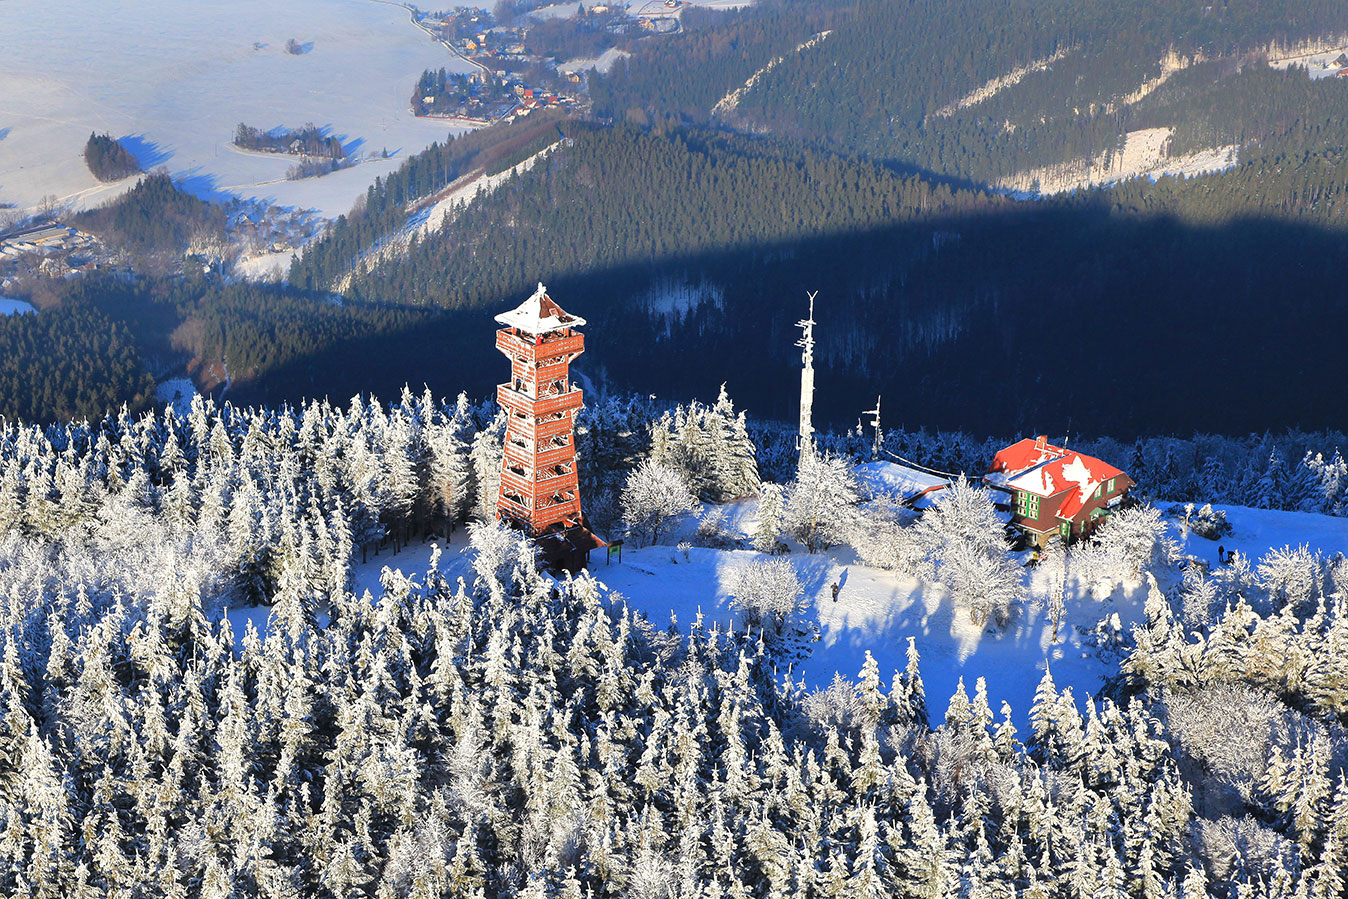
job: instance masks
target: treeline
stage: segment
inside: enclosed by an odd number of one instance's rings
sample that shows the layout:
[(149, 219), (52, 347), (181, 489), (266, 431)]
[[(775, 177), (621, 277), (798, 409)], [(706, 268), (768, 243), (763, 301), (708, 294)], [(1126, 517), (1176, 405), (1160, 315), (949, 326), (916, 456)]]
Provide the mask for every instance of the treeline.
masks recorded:
[(334, 136), (326, 136), (323, 129), (309, 122), (297, 129), (279, 128), (265, 130), (239, 123), (232, 142), (240, 148), (265, 152), (286, 153), (333, 159), (340, 159), (346, 155), (340, 139)]
[(1170, 149), (1172, 156), (1221, 145), (1240, 144), (1243, 158), (1278, 155), (1299, 156), (1308, 152), (1342, 151), (1348, 131), (1348, 85), (1340, 78), (1311, 79), (1299, 66), (1277, 71), (1259, 62), (1243, 67), (1237, 74), (1230, 74), (1230, 66), (1217, 61), (1185, 71), (1138, 106), (1135, 123), (1139, 128), (1159, 124), (1174, 126)]
[(44, 423), (74, 419), (97, 419), (123, 405), (136, 414), (154, 401), (154, 383), (144, 369), (128, 329), (87, 304), (69, 304), (46, 309), (35, 315), (0, 316), (0, 417), (13, 421)]
[(790, 1), (759, 4), (730, 12), (718, 12), (689, 6), (680, 13), (681, 32), (635, 45), (633, 58), (618, 60), (607, 75), (596, 73), (589, 77), (588, 84), (595, 114), (617, 120), (707, 123), (712, 107), (775, 57), (787, 53), (819, 31), (830, 29), (849, 13), (832, 5)]
[(148, 176), (124, 195), (100, 207), (82, 212), (74, 218), (74, 223), (82, 229), (95, 234), (114, 247), (141, 254), (182, 254), (195, 239), (221, 239), (224, 233), (225, 217), (222, 208), (179, 188), (166, 173), (155, 173)]
[(607, 26), (626, 19), (619, 13), (599, 14), (586, 9), (583, 14), (568, 18), (557, 17), (531, 23), (524, 39), (525, 50), (532, 55), (551, 57), (561, 62), (577, 59), (594, 59), (611, 47), (617, 46), (621, 38)]
[[(575, 142), (456, 216), (453, 228), (356, 278), (349, 293), (357, 298), (387, 300), (400, 297), (449, 308), (483, 309), (503, 303), (544, 276), (560, 283), (632, 265), (646, 272), (702, 255), (765, 259), (811, 240), (839, 239), (896, 223), (1010, 206), (1007, 200), (903, 177), (872, 163), (709, 133), (675, 133), (659, 135), (622, 125), (609, 128), (567, 127)], [(525, 227), (505, 227), (504, 215)]]
[(110, 182), (119, 180), (141, 172), (140, 162), (117, 140), (106, 134), (91, 133), (84, 150), (84, 159), (91, 173), (100, 181)]

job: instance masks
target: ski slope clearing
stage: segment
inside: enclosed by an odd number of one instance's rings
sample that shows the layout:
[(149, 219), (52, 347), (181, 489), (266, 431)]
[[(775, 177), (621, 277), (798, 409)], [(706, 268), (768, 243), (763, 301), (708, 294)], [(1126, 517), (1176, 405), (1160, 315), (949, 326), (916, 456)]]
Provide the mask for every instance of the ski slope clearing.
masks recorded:
[[(868, 652), (875, 657), (886, 680), (904, 666), (908, 638), (912, 636), (921, 657), (921, 671), (934, 715), (940, 715), (961, 677), (971, 692), (977, 677), (985, 677), (993, 709), (1008, 701), (1017, 727), (1025, 726), (1036, 686), (1048, 665), (1059, 688), (1070, 685), (1078, 698), (1098, 693), (1105, 679), (1117, 671), (1118, 654), (1109, 648), (1109, 635), (1125, 634), (1141, 619), (1148, 588), (1143, 581), (1096, 586), (1069, 584), (1066, 615), (1056, 640), (1041, 600), (1045, 592), (1039, 570), (1024, 569), (1031, 602), (1014, 610), (1005, 630), (976, 627), (944, 590), (899, 573), (863, 566), (846, 547), (812, 555), (798, 549), (787, 556), (805, 589), (804, 620), (818, 628), (819, 639), (792, 669), (792, 676), (812, 688), (825, 688), (837, 673), (854, 680)], [(591, 575), (658, 626), (672, 623), (682, 631), (700, 615), (707, 626), (736, 627), (738, 618), (729, 601), (729, 586), (738, 568), (764, 556), (750, 551), (660, 545), (642, 548), (624, 547), (621, 562), (608, 563), (602, 552), (593, 553)], [(1328, 555), (1348, 551), (1348, 518), (1224, 506), (1235, 532), (1219, 543), (1256, 561), (1272, 549), (1302, 545)], [(439, 568), (450, 580), (473, 581), (466, 531), (459, 530), (449, 541), (435, 540), (376, 556), (352, 567), (354, 592), (378, 597), (386, 567), (421, 581), (435, 546), (440, 548)], [(1180, 534), (1176, 524), (1172, 532), (1186, 554), (1215, 565), (1218, 542)], [(744, 535), (753, 532), (757, 503), (744, 501), (726, 506), (727, 523)], [(265, 635), (268, 608), (232, 610), (235, 638), (241, 640), (247, 620)], [(831, 584), (840, 585), (837, 602), (833, 602)]]
[(995, 185), (998, 189), (1024, 196), (1047, 196), (1100, 186), (1106, 186), (1137, 177), (1159, 178), (1167, 175), (1185, 177), (1224, 171), (1238, 162), (1239, 145), (1226, 145), (1179, 156), (1170, 156), (1168, 149), (1172, 128), (1158, 127), (1127, 132), (1122, 152), (1102, 154), (1092, 160), (1083, 160), (1035, 169), (1002, 179)]
[(602, 74), (607, 74), (618, 61), (632, 56), (629, 52), (615, 48), (608, 48), (599, 57), (575, 59), (558, 66), (559, 71), (581, 72), (587, 70), (594, 70)]
[[(164, 166), (198, 195), (215, 197), (240, 196), (282, 206), (311, 208), (328, 218), (346, 212), (374, 179), (395, 169), (406, 156), (467, 127), (412, 117), (407, 95), (424, 68), (468, 71), (470, 66), (412, 25), (405, 7), (373, 0), (295, 0), (281, 5), (258, 0), (211, 0), (190, 4), (166, 0), (75, 0), (57, 5), (33, 0), (6, 0), (0, 25), (0, 131), (0, 201), (31, 209), (48, 196), (75, 207), (94, 206), (129, 188), (135, 178), (105, 186), (91, 176), (81, 154), (93, 130), (121, 139), (147, 170)], [(235, 151), (230, 141), (239, 122), (265, 128), (315, 123), (342, 139), (348, 154), (360, 159), (359, 165), (319, 178), (284, 180), (296, 157)], [(287, 53), (286, 42), (294, 37), (302, 53)]]
[(1062, 48), (1051, 55), (1035, 61), (1025, 66), (1016, 68), (1005, 74), (992, 79), (958, 100), (935, 111), (934, 115), (938, 117), (949, 117), (961, 110), (966, 109), (985, 101), (1000, 92), (1018, 83), (1029, 74), (1050, 69), (1053, 64), (1064, 58), (1077, 48)]
[[(490, 175), (480, 168), (458, 179), (413, 212), (403, 229), (387, 237), (362, 259), (357, 265), (358, 271), (368, 271), (381, 262), (405, 254), (413, 239), (422, 240), (440, 231), (457, 210), (467, 205), (479, 196), (489, 194), (515, 176), (529, 170), (540, 160), (564, 143), (566, 139), (560, 139), (506, 170)], [(337, 292), (345, 292), (357, 272), (353, 271), (341, 278), (332, 288)]]
[[(742, 86), (732, 91), (716, 103), (712, 110), (713, 114), (723, 115), (729, 113), (735, 109), (742, 98), (757, 85), (760, 80), (786, 59), (783, 55), (772, 59), (764, 66), (750, 76)], [(801, 53), (817, 45), (830, 35), (832, 31), (825, 31), (819, 33), (797, 46), (794, 52)]]

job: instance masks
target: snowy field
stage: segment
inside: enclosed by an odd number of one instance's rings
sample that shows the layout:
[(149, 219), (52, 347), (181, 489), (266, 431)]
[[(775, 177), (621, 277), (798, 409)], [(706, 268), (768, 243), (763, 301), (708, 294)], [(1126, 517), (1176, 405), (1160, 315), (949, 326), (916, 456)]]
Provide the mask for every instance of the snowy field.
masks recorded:
[(35, 313), (36, 309), (29, 303), (22, 300), (0, 297), (0, 315), (6, 316), (16, 314), (22, 314)]
[[(377, 176), (387, 175), (410, 154), (467, 126), (414, 118), (407, 107), (410, 91), (424, 68), (468, 71), (471, 66), (414, 26), (405, 7), (381, 0), (295, 0), (282, 4), (256, 0), (212, 0), (192, 4), (168, 0), (75, 0), (58, 4), (34, 0), (4, 0), (0, 31), (0, 199), (30, 209), (48, 195), (75, 206), (95, 205), (130, 187), (131, 180), (104, 186), (91, 177), (81, 155), (91, 130), (123, 139), (147, 170), (164, 166), (201, 196), (243, 196), (282, 206), (312, 208), (328, 218), (346, 212)], [(314, 123), (337, 135), (353, 155), (391, 153), (328, 176), (291, 182), (283, 179), (295, 158), (233, 150), (231, 136), (240, 122), (263, 128)], [(287, 53), (286, 42), (293, 37), (305, 51), (298, 55)]]
[[(1066, 619), (1055, 642), (1044, 607), (1032, 603), (1015, 611), (1005, 631), (977, 628), (942, 589), (900, 574), (859, 565), (846, 547), (812, 555), (798, 549), (788, 556), (806, 590), (806, 618), (818, 627), (819, 639), (791, 674), (811, 688), (827, 686), (837, 672), (855, 680), (868, 651), (876, 658), (885, 681), (904, 666), (908, 637), (914, 637), (921, 659), (921, 671), (933, 715), (941, 715), (961, 676), (971, 693), (977, 677), (986, 677), (994, 711), (1004, 699), (1011, 705), (1016, 726), (1025, 727), (1034, 691), (1048, 664), (1059, 687), (1071, 685), (1078, 698), (1099, 691), (1104, 678), (1116, 672), (1117, 659), (1100, 657), (1092, 633), (1101, 621), (1115, 615), (1124, 632), (1140, 620), (1148, 588), (1143, 583), (1115, 584), (1111, 592), (1092, 592), (1077, 584), (1068, 597)], [(762, 556), (751, 551), (663, 546), (624, 548), (621, 562), (608, 563), (601, 551), (592, 556), (591, 574), (659, 626), (673, 621), (682, 630), (700, 615), (707, 626), (733, 627), (737, 618), (727, 599), (734, 570)], [(1226, 512), (1236, 531), (1220, 543), (1256, 560), (1271, 549), (1302, 544), (1326, 554), (1348, 551), (1348, 519), (1309, 514), (1216, 506)], [(378, 596), (385, 566), (421, 580), (436, 542), (443, 548), (438, 567), (450, 577), (472, 582), (466, 532), (460, 530), (449, 543), (435, 541), (371, 558), (354, 568), (355, 592)], [(748, 501), (727, 506), (732, 527), (746, 534), (753, 530), (756, 503)], [(268, 609), (241, 609), (230, 614), (237, 639), (241, 639), (248, 620), (264, 633)], [(1180, 544), (1184, 553), (1215, 563), (1217, 542), (1191, 536)], [(1025, 569), (1030, 595), (1041, 595), (1034, 568)], [(841, 585), (836, 604), (832, 598), (831, 584)]]

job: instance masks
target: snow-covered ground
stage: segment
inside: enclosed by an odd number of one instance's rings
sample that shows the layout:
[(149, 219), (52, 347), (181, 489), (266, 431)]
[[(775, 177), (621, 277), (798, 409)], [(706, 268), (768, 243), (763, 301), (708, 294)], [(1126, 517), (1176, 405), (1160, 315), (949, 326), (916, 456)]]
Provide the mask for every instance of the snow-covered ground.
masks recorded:
[[(30, 209), (48, 195), (77, 206), (97, 204), (128, 188), (134, 179), (107, 186), (94, 180), (81, 155), (91, 130), (122, 138), (147, 170), (164, 166), (202, 196), (237, 195), (283, 206), (312, 208), (328, 218), (346, 212), (377, 176), (389, 174), (408, 155), (467, 126), (412, 117), (407, 100), (418, 76), (429, 67), (468, 72), (470, 66), (414, 26), (405, 7), (381, 0), (228, 0), (183, 3), (178, 0), (73, 0), (58, 4), (35, 0), (5, 0), (0, 25), (0, 199)], [(293, 157), (235, 151), (230, 142), (239, 122), (265, 128), (316, 123), (342, 139), (350, 152), (362, 158), (361, 164), (320, 178), (284, 181)], [(305, 49), (298, 56), (285, 51), (291, 37)], [(390, 159), (364, 159), (387, 148)]]
[(35, 313), (36, 309), (29, 303), (22, 300), (0, 297), (0, 315), (26, 314), (31, 313)]
[(994, 78), (957, 100), (935, 111), (934, 115), (940, 117), (948, 117), (959, 111), (976, 105), (1017, 84), (1029, 74), (1050, 69), (1054, 63), (1062, 59), (1075, 50), (1075, 46), (1061, 49), (1051, 55), (1014, 69), (1004, 75)]
[(1016, 194), (1046, 196), (1096, 186), (1103, 186), (1142, 176), (1154, 179), (1168, 175), (1186, 177), (1225, 170), (1234, 166), (1238, 160), (1239, 145), (1226, 145), (1179, 156), (1169, 156), (1168, 145), (1173, 130), (1164, 126), (1127, 132), (1122, 152), (1102, 154), (1097, 158), (1035, 169), (1002, 179), (996, 187)]
[(284, 252), (268, 252), (242, 258), (233, 265), (233, 272), (237, 277), (258, 281), (280, 281), (286, 279), (291, 262), (295, 254), (292, 250)]
[[(805, 588), (806, 618), (820, 630), (809, 656), (793, 669), (793, 677), (811, 687), (825, 687), (837, 673), (855, 679), (869, 651), (877, 660), (885, 680), (904, 666), (908, 638), (913, 636), (921, 658), (921, 671), (934, 716), (940, 717), (961, 676), (971, 691), (977, 677), (986, 677), (994, 711), (1004, 699), (1011, 705), (1017, 727), (1024, 727), (1035, 689), (1048, 664), (1059, 687), (1071, 685), (1078, 698), (1099, 691), (1104, 678), (1116, 672), (1117, 660), (1100, 656), (1091, 633), (1102, 620), (1116, 614), (1124, 632), (1140, 620), (1148, 588), (1142, 583), (1116, 584), (1111, 593), (1071, 584), (1066, 617), (1056, 641), (1043, 607), (1032, 603), (1016, 610), (1004, 631), (978, 628), (944, 590), (904, 575), (860, 565), (851, 550), (840, 548), (814, 556), (798, 550), (787, 556)], [(707, 626), (735, 627), (736, 616), (729, 604), (729, 585), (736, 569), (762, 556), (754, 552), (662, 545), (642, 548), (624, 547), (622, 561), (609, 563), (603, 553), (594, 553), (590, 573), (658, 625), (674, 620), (682, 630), (700, 614)], [(1271, 549), (1302, 544), (1326, 554), (1348, 551), (1348, 518), (1219, 506), (1226, 512), (1235, 532), (1219, 543), (1257, 560)], [(450, 542), (434, 541), (373, 557), (353, 568), (355, 590), (377, 598), (385, 566), (420, 580), (427, 569), (433, 545), (441, 545), (440, 569), (453, 582), (458, 576), (472, 582), (466, 531), (457, 531)], [(725, 506), (727, 525), (749, 534), (757, 513), (752, 499)], [(1218, 542), (1192, 536), (1182, 540), (1177, 525), (1171, 525), (1186, 554), (1215, 563)], [(265, 633), (267, 608), (231, 611), (236, 638), (242, 639), (245, 619)], [(1042, 595), (1036, 569), (1024, 570), (1030, 594)], [(838, 600), (833, 602), (831, 584), (840, 584)]]
[(629, 57), (631, 53), (615, 48), (608, 48), (600, 56), (592, 58), (580, 58), (572, 60), (558, 66), (559, 71), (581, 72), (587, 70), (595, 70), (601, 73), (608, 73), (618, 60)]
[(1348, 54), (1348, 39), (1339, 39), (1319, 41), (1300, 47), (1273, 53), (1269, 55), (1268, 63), (1271, 68), (1283, 70), (1296, 66), (1304, 68), (1309, 77), (1316, 80), (1335, 76), (1344, 66), (1335, 62)]
[(164, 381), (156, 386), (156, 397), (157, 401), (170, 404), (178, 415), (184, 417), (190, 413), (192, 401), (198, 394), (196, 387), (190, 379), (185, 377), (177, 377)]

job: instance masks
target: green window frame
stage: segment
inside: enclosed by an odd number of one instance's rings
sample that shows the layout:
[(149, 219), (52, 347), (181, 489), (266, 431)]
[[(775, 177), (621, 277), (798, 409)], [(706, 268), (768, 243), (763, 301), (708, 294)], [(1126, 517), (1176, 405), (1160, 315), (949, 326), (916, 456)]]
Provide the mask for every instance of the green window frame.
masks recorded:
[(1111, 478), (1108, 482), (1108, 492), (1112, 494), (1115, 490), (1116, 478)]

